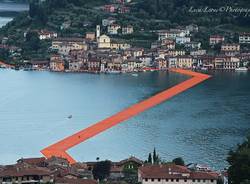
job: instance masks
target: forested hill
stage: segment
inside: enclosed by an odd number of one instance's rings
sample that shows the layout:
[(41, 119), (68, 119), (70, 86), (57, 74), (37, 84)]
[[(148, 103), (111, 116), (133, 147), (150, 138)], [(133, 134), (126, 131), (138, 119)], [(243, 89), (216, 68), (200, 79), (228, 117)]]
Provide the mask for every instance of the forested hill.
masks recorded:
[[(226, 24), (230, 23), (238, 25), (246, 26), (250, 26), (250, 5), (249, 0), (140, 0), (136, 7), (140, 15), (146, 18), (151, 18), (169, 20), (170, 22), (181, 23), (196, 23), (206, 26), (211, 25)], [(239, 11), (248, 11), (248, 13), (244, 12)], [(202, 11), (199, 13), (194, 11)]]

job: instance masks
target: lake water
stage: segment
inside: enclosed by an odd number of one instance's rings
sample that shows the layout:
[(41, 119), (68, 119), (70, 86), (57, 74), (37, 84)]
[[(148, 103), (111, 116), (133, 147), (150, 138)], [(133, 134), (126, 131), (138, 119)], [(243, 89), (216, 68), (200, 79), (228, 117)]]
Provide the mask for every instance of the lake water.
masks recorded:
[[(6, 12), (20, 12), (28, 10), (28, 5), (26, 4), (18, 3), (14, 3), (6, 1), (7, 2), (0, 2), (0, 11), (1, 13)], [(5, 25), (13, 19), (13, 17), (0, 16), (0, 28)]]
[[(4, 70), (0, 70), (0, 156), (0, 164), (12, 163), (19, 158), (41, 156), (39, 151), (47, 146), (111, 115), (162, 90), (187, 79), (187, 77), (176, 73), (158, 72), (140, 73), (137, 78), (130, 74), (114, 75), (72, 74), (65, 73), (31, 72)], [(197, 162), (206, 164), (217, 169), (222, 169), (227, 166), (226, 158), (228, 151), (242, 141), (250, 131), (250, 73), (226, 73), (213, 73), (213, 78), (177, 96), (172, 99), (133, 118), (73, 148), (68, 152), (80, 161), (93, 161), (98, 157), (105, 159), (120, 160), (133, 155), (145, 160), (155, 146), (163, 160), (170, 160), (179, 156), (183, 157), (187, 162)], [(69, 115), (74, 117), (68, 120)]]

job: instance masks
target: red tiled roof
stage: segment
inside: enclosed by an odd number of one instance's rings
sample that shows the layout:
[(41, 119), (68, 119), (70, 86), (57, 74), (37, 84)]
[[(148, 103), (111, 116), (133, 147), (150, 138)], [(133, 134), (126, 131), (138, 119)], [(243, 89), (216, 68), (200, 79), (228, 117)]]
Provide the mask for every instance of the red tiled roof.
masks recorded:
[(59, 183), (70, 184), (97, 184), (97, 181), (89, 179), (76, 179), (60, 178), (56, 178), (55, 181), (55, 183)]
[(122, 160), (116, 164), (118, 165), (122, 165), (128, 162), (132, 162), (130, 161), (135, 162), (142, 165), (143, 163), (143, 161), (135, 157), (130, 157), (130, 158)]
[(190, 171), (187, 167), (183, 166), (180, 166), (172, 164), (169, 164), (165, 165), (148, 165), (140, 167), (139, 170), (141, 174), (142, 178), (153, 179), (151, 178), (160, 179), (216, 179), (218, 178), (218, 174), (217, 173), (203, 172), (194, 172)]
[[(17, 161), (18, 162), (23, 162), (28, 164), (35, 165), (40, 164), (46, 160), (45, 157), (42, 157), (38, 158), (22, 158)], [(44, 64), (44, 62), (48, 63), (48, 61), (43, 61)]]
[(49, 170), (45, 168), (35, 167), (25, 167), (21, 168), (16, 165), (12, 165), (14, 166), (7, 166), (4, 170), (0, 172), (0, 177), (18, 177), (34, 175), (43, 176), (49, 176), (51, 174)]

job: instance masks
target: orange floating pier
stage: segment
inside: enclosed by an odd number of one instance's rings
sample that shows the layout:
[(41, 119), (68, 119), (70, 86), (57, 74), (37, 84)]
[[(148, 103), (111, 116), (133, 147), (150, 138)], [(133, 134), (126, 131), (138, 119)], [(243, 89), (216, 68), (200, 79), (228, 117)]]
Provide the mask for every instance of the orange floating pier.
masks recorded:
[(90, 138), (95, 136), (100, 133), (116, 125), (149, 109), (173, 97), (202, 82), (211, 77), (208, 75), (199, 73), (188, 70), (178, 69), (171, 69), (171, 71), (186, 75), (191, 76), (191, 78), (187, 80), (153, 96), (147, 99), (129, 107), (114, 115), (95, 124), (74, 134), (42, 150), (41, 152), (45, 157), (49, 158), (53, 156), (61, 157), (65, 158), (72, 164), (76, 162), (66, 151)]

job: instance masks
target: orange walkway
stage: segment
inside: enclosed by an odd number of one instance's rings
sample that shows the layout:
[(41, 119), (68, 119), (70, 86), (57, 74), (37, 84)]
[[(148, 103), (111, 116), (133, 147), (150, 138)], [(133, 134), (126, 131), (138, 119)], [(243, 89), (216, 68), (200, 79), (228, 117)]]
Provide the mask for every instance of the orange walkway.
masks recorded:
[(76, 162), (70, 155), (66, 153), (67, 150), (104, 131), (132, 117), (137, 115), (142, 112), (146, 111), (146, 110), (155, 106), (188, 89), (211, 77), (208, 75), (199, 73), (187, 70), (179, 69), (173, 69), (170, 71), (176, 72), (187, 75), (188, 75), (193, 77), (177, 85), (155, 95), (124, 110), (114, 115), (95, 124), (85, 129), (54, 144), (42, 150), (41, 152), (45, 157), (49, 158), (53, 156), (62, 157), (68, 159), (71, 164)]

